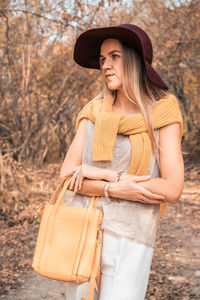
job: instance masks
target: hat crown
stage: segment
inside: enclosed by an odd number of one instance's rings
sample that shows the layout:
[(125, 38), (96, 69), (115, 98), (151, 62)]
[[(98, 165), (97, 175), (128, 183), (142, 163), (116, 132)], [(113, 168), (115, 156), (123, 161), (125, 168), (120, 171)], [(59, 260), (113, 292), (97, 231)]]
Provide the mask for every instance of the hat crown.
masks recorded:
[(124, 28), (131, 31), (138, 36), (141, 42), (142, 47), (143, 49), (143, 53), (145, 57), (143, 58), (147, 59), (148, 63), (151, 64), (153, 59), (153, 49), (151, 41), (149, 37), (145, 31), (139, 27), (135, 25), (131, 24), (122, 24), (116, 27), (118, 27)]

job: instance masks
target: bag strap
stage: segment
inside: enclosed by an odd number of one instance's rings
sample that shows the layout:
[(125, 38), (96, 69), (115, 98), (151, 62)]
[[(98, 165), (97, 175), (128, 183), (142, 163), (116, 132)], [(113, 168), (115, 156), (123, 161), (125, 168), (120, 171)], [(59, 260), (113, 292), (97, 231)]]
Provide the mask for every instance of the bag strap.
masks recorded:
[[(98, 292), (99, 298), (100, 296), (100, 276), (101, 276), (99, 268), (100, 258), (101, 255), (102, 241), (103, 232), (102, 229), (100, 229), (98, 234), (96, 246), (95, 255), (92, 271), (90, 281), (88, 295), (88, 300), (92, 300), (93, 300), (95, 284), (95, 277), (97, 280)], [(87, 300), (86, 298), (81, 298), (81, 300)]]
[[(64, 201), (64, 195), (69, 186), (69, 185), (71, 181), (71, 176), (69, 177), (65, 177), (60, 183), (56, 189), (48, 203), (49, 204), (54, 204), (54, 202), (56, 206), (61, 205)], [(45, 204), (41, 205), (35, 214), (35, 217), (43, 212)], [(96, 208), (98, 200), (98, 196), (97, 198), (93, 198), (93, 204), (92, 204), (94, 208)], [(57, 202), (56, 200), (57, 198)]]
[[(101, 284), (101, 276), (100, 265), (100, 261), (99, 261), (97, 273), (96, 278), (97, 285), (99, 298), (100, 298)], [(102, 247), (102, 246), (103, 245), (99, 246)]]
[[(59, 185), (56, 190), (53, 194), (49, 202), (49, 204), (54, 204), (54, 202), (56, 207), (57, 206), (64, 202), (64, 195), (69, 186), (69, 185), (71, 181), (71, 176), (63, 179)], [(90, 205), (94, 208), (98, 207), (97, 206), (98, 201), (98, 197), (91, 197)], [(55, 201), (57, 197), (57, 201), (55, 202)], [(58, 193), (60, 192), (60, 194)], [(58, 195), (59, 194), (59, 197)]]
[[(96, 247), (94, 262), (93, 267), (91, 275), (89, 289), (88, 296), (88, 300), (93, 300), (94, 291), (95, 285), (95, 279), (97, 276), (97, 275), (99, 268), (100, 258), (101, 254), (102, 240), (103, 232), (100, 228), (96, 245)], [(99, 292), (99, 297), (100, 295), (100, 287), (98, 284)]]
[[(64, 195), (69, 186), (69, 185), (71, 181), (71, 176), (69, 177), (67, 177), (62, 180), (58, 186), (56, 190), (53, 194), (49, 202), (49, 204), (54, 204), (55, 202), (55, 200), (57, 204), (58, 201), (59, 203), (60, 204), (64, 198)], [(58, 195), (59, 193), (59, 197)], [(57, 199), (57, 202), (56, 200)]]
[[(71, 179), (71, 177), (67, 177), (67, 178), (65, 177), (60, 183), (56, 189), (48, 203), (49, 204), (54, 204), (56, 199), (57, 199), (57, 197), (63, 187), (64, 186), (64, 190), (61, 196), (61, 200), (60, 198), (59, 203), (63, 201), (64, 199), (64, 194), (68, 187), (70, 183)], [(43, 213), (45, 204), (48, 204), (47, 203), (40, 205), (40, 206), (34, 215), (35, 218), (42, 213)], [(65, 185), (63, 184), (67, 184)], [(62, 198), (63, 196), (63, 200)]]

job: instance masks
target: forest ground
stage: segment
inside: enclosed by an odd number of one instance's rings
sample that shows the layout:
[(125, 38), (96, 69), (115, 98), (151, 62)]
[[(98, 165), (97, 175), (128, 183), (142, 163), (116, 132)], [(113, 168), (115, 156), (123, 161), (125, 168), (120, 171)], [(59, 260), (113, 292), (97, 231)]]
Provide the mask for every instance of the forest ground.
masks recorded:
[[(39, 276), (32, 270), (31, 265), (39, 223), (39, 219), (33, 220), (33, 215), (41, 203), (48, 200), (55, 188), (58, 182), (59, 164), (50, 164), (39, 170), (26, 169), (26, 171), (21, 172), (21, 180), (18, 185), (21, 192), (11, 191), (13, 198), (21, 204), (21, 210), (16, 212), (17, 217), (10, 212), (10, 214), (5, 221), (0, 221), (0, 299), (15, 300), (41, 300), (39, 299), (60, 300), (65, 299), (65, 283), (52, 280)], [(174, 205), (169, 205), (159, 224), (155, 251), (151, 271), (146, 300), (195, 300), (200, 299), (200, 204), (200, 170), (199, 166), (190, 165), (186, 167), (184, 190), (180, 200)], [(15, 206), (13, 209), (18, 210)]]

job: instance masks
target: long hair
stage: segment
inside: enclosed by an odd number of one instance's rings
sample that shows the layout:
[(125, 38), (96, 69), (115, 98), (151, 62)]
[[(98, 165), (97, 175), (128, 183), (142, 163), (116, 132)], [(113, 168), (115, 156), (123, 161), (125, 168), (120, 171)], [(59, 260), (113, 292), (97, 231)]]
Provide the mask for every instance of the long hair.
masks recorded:
[[(135, 103), (139, 106), (142, 113), (145, 119), (147, 126), (148, 134), (151, 141), (153, 151), (156, 155), (158, 151), (158, 145), (155, 138), (154, 134), (152, 121), (149, 112), (149, 108), (158, 100), (168, 95), (169, 92), (151, 83), (146, 74), (146, 73), (143, 61), (138, 53), (131, 48), (127, 46), (122, 44), (123, 54), (122, 52), (123, 66), (124, 71), (123, 76), (123, 90), (125, 95), (131, 102)], [(117, 95), (117, 91), (110, 91), (104, 82), (104, 88), (103, 90), (105, 103), (113, 103)]]

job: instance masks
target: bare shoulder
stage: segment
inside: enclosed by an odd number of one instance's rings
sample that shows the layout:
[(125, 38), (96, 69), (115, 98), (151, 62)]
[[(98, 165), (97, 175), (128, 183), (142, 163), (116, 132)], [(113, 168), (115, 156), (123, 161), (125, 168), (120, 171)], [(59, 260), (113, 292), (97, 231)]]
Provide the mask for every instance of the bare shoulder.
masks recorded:
[(85, 137), (87, 128), (88, 119), (84, 118), (82, 119), (81, 119), (78, 125), (74, 139), (72, 142), (72, 147), (75, 144), (77, 147), (79, 143), (83, 144), (84, 142)]
[(171, 142), (175, 142), (175, 141), (180, 144), (181, 138), (181, 128), (179, 123), (175, 123), (168, 125), (164, 126), (159, 129), (160, 141), (161, 144), (167, 144)]
[(86, 131), (87, 123), (88, 123), (88, 119), (86, 118), (84, 118), (80, 120), (77, 130), (77, 131), (76, 135), (78, 133), (82, 133)]
[(181, 146), (181, 131), (180, 124), (178, 123), (174, 123), (160, 128), (159, 132), (160, 138), (159, 136), (160, 154), (160, 166), (161, 174), (163, 178), (167, 178), (170, 180), (174, 180), (178, 178), (182, 178), (183, 176), (183, 160)]
[(88, 120), (86, 118), (82, 118), (80, 122), (77, 129), (75, 136), (68, 150), (61, 168), (60, 175), (62, 177), (64, 177), (67, 172), (68, 171), (73, 168), (80, 165), (82, 162), (82, 157), (84, 145), (84, 141), (86, 133), (87, 124)]

